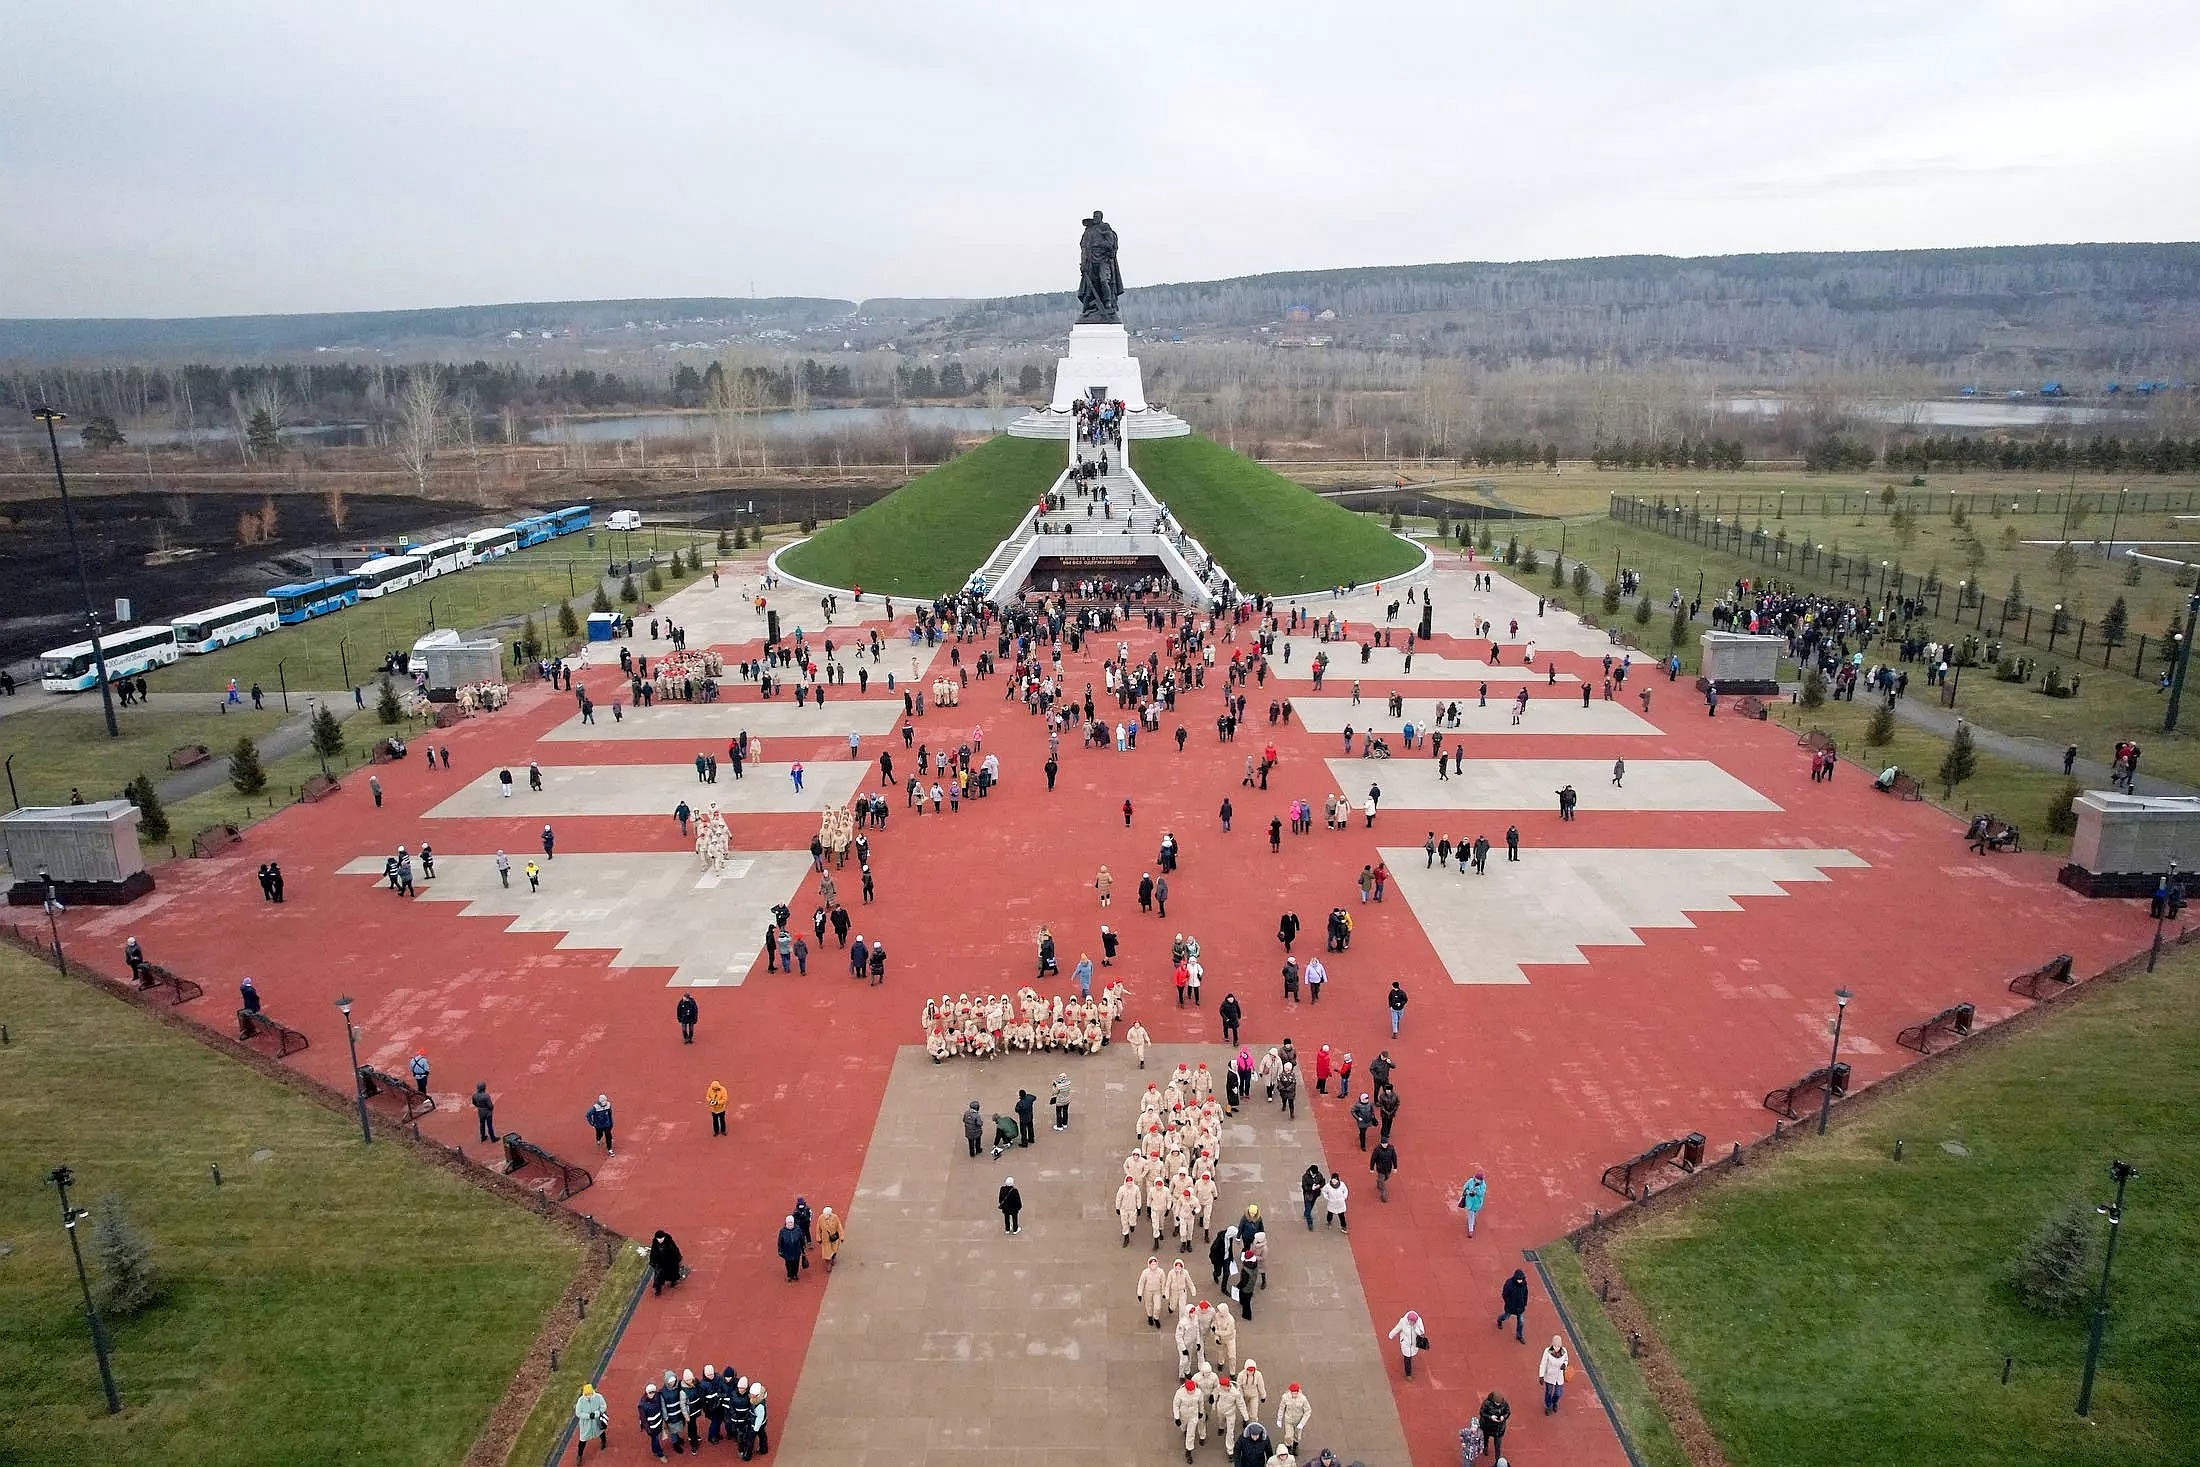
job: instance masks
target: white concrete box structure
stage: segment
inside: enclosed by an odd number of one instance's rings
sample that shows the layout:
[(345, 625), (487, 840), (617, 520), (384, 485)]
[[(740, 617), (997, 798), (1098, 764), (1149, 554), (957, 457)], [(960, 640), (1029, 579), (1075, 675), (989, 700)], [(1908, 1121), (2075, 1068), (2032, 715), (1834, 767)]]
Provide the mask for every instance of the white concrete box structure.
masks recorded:
[(1786, 647), (1785, 639), (1775, 636), (1709, 631), (1701, 635), (1701, 677), (1722, 693), (1769, 694), (1778, 692), (1778, 661)]
[(1009, 426), (1011, 436), (1068, 439), (1074, 434), (1073, 403), (1096, 396), (1103, 401), (1121, 401), (1124, 405), (1123, 436), (1133, 439), (1189, 435), (1191, 427), (1175, 415), (1151, 406), (1144, 397), (1141, 364), (1131, 353), (1128, 332), (1121, 324), (1073, 325), (1067, 355), (1059, 359), (1050, 406), (1027, 414)]
[(125, 903), (153, 890), (153, 880), (145, 865), (138, 842), (139, 809), (126, 799), (53, 807), (23, 807), (0, 817), (0, 840), (15, 881), (8, 891), (9, 905), (35, 905), (43, 902), (48, 880), (63, 903), (110, 905)]
[(2072, 801), (2077, 823), (2069, 859), (2061, 875), (2062, 884), (2094, 896), (2137, 896), (2151, 894), (2158, 879), (2174, 869), (2189, 876), (2200, 868), (2200, 796), (2129, 796), (2118, 791), (2090, 790)]

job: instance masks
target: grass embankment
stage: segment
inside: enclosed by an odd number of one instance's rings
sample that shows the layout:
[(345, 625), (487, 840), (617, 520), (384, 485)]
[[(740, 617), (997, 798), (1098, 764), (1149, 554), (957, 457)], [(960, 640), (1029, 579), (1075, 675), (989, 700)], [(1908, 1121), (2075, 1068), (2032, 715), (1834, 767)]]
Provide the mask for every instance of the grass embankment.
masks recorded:
[(1366, 584), (1413, 569), (1420, 561), (1420, 551), (1389, 533), (1379, 517), (1353, 513), (1203, 436), (1139, 441), (1129, 450), (1132, 469), (1241, 587), (1255, 593), (1290, 594), (1322, 590), (1342, 584)]
[[(2151, 683), (2093, 665), (2085, 668), (2064, 662), (2064, 670), (2081, 680), (2077, 698), (2053, 698), (2040, 692), (2037, 672), (2029, 685), (1997, 683), (1988, 667), (1973, 667), (1962, 672), (1955, 711), (1976, 725), (2014, 736), (2040, 739), (2057, 756), (2065, 744), (2077, 743), (2087, 758), (2107, 762), (2117, 741), (2130, 738), (2144, 746), (2142, 772), (2189, 784), (2200, 784), (2200, 740), (2190, 731), (2198, 719), (2186, 714), (2187, 731), (2166, 735), (2161, 727), (2166, 701)], [(1563, 525), (1567, 567), (1583, 559), (1600, 575), (1609, 574), (1615, 560), (1641, 572), (1655, 604), (1646, 642), (1662, 651), (1665, 599), (1676, 585), (1690, 598), (1697, 594), (1699, 573), (1707, 605), (1741, 576), (1793, 580), (1801, 589), (1839, 596), (1839, 583), (1774, 571), (1742, 557), (1703, 548), (1685, 541), (1600, 519)], [(1546, 558), (1560, 544), (1560, 524), (1523, 524), (1516, 529), (1523, 545), (1532, 545)], [(2010, 644), (2009, 655), (2033, 658), (2043, 666), (2051, 659), (2043, 650)], [(1922, 686), (1921, 668), (1912, 667), (1911, 697), (1938, 695)], [(1592, 594), (1589, 613), (1602, 618), (1602, 600)], [(1932, 623), (1938, 631), (1953, 635), (1953, 621)], [(1943, 568), (1951, 589), (1946, 605), (1954, 610), (1953, 577)], [(1631, 603), (1621, 612), (1622, 624), (1631, 626)], [(2134, 609), (2134, 635), (2143, 627)]]
[[(621, 1245), (590, 1303), (588, 1315), (560, 1355), (560, 1369), (549, 1378), (506, 1459), (517, 1467), (533, 1467), (547, 1458), (550, 1448), (573, 1417), (572, 1413), (582, 1381), (598, 1382), (596, 1368), (624, 1314), (626, 1305), (647, 1273), (646, 1261), (636, 1248)], [(614, 1415), (613, 1433), (620, 1431), (620, 1424)]]
[[(462, 1458), (579, 1263), (579, 1243), (395, 1145), (362, 1146), (353, 1122), (11, 949), (0, 949), (0, 984), (11, 1039), (0, 1058), (0, 1233), (13, 1249), (0, 1273), (0, 1365), (11, 1385), (0, 1420), (12, 1464), (153, 1463), (452, 1463)], [(106, 1415), (68, 1247), (45, 1174), (65, 1162), (77, 1173), (76, 1201), (96, 1210), (103, 1194), (120, 1195), (168, 1281), (164, 1298), (138, 1317), (108, 1321), (123, 1414)], [(100, 1265), (87, 1224), (83, 1241), (96, 1281)]]
[[(1858, 1462), (1930, 1462), (1942, 1467), (2200, 1461), (2200, 1135), (2189, 1122), (2200, 1101), (2200, 953), (2188, 951), (2045, 1024), (1870, 1109), (1826, 1141), (1794, 1148), (1732, 1177), (1692, 1204), (1613, 1239), (1612, 1249), (1736, 1467), (1780, 1467), (1838, 1456)], [(2001, 1274), (2045, 1216), (2069, 1201), (2106, 1202), (2111, 1158), (2136, 1165), (2115, 1266), (2112, 1308), (2090, 1425), (2073, 1414), (2086, 1340), (2085, 1309), (2050, 1318), (2022, 1308)], [(2004, 1355), (2014, 1360), (2010, 1384), (2001, 1384)], [(2106, 1226), (2086, 1212), (2096, 1242)]]
[(244, 735), (260, 741), (285, 720), (278, 700), (269, 696), (266, 711), (254, 712), (248, 706), (223, 712), (210, 694), (202, 711), (116, 707), (120, 738), (108, 738), (96, 691), (69, 706), (12, 715), (0, 721), (0, 758), (12, 757), (11, 769), (17, 794), (24, 805), (68, 804), (71, 788), (80, 790), (87, 802), (115, 798), (136, 774), (145, 773), (157, 784), (169, 776), (166, 760), (175, 747), (204, 743), (219, 759)]
[(870, 593), (931, 597), (958, 591), (1061, 473), (1067, 462), (1067, 445), (1063, 441), (1018, 439), (1002, 435), (921, 476), (844, 520), (826, 526), (780, 558), (787, 573), (827, 586), (860, 587)]
[(1572, 1322), (1579, 1342), (1596, 1366), (1600, 1383), (1643, 1461), (1650, 1467), (1688, 1467), (1688, 1457), (1658, 1407), (1654, 1394), (1628, 1355), (1626, 1344), (1601, 1306), (1576, 1254), (1561, 1242), (1539, 1252), (1545, 1269)]

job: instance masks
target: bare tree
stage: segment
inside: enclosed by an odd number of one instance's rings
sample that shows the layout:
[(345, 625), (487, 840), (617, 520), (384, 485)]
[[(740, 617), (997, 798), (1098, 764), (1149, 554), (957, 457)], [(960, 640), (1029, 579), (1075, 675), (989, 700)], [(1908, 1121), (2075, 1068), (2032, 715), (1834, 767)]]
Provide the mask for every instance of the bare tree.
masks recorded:
[(397, 397), (396, 445), (400, 458), (424, 495), (428, 488), (435, 452), (445, 434), (448, 403), (438, 370), (431, 366), (409, 370)]

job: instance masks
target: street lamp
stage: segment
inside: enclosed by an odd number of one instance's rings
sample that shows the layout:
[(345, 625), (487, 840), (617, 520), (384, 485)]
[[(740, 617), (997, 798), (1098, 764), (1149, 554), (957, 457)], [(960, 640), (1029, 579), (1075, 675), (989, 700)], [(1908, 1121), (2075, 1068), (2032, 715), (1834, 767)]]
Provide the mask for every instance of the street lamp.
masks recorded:
[(2177, 860), (2171, 857), (2162, 885), (2162, 891), (2155, 905), (2154, 913), (2156, 924), (2146, 970), (2151, 973), (2155, 970), (2162, 947), (2164, 924), (2179, 902)]
[(33, 410), (32, 417), (45, 423), (67, 534), (76, 566), (93, 655), (101, 693), (107, 733), (110, 738), (119, 738), (119, 731), (103, 648), (99, 636), (99, 619), (92, 598), (86, 565), (78, 538), (58, 444), (55, 424), (67, 415), (49, 407), (42, 406)]
[(2104, 559), (2113, 557), (2115, 549), (2117, 527), (2119, 526), (2122, 506), (2128, 493), (2128, 485), (2119, 489), (2119, 494), (2112, 517), (2111, 533)]
[(1852, 996), (1849, 990), (1843, 988), (1836, 990), (1837, 1014), (1834, 1028), (1828, 1078), (1824, 1089), (1820, 1116), (1818, 1120), (1817, 1133), (1821, 1136), (1826, 1134), (1835, 1084), (1840, 1042), (1846, 1007)]
[(10, 791), (11, 809), (20, 808), (21, 804), (12, 775), (12, 762), (17, 753), (11, 753), (6, 756), (4, 763), (7, 780)]
[(2104, 1335), (2110, 1274), (2120, 1234), (2122, 1207), (2126, 1185), (2137, 1175), (2136, 1168), (2119, 1160), (2112, 1160), (2108, 1171), (2117, 1188), (2113, 1203), (2097, 1207), (2097, 1211), (2108, 1219), (2108, 1239), (2101, 1276), (2091, 1320), (2088, 1345), (2077, 1409), (2080, 1418), (2089, 1417), (2092, 1391)]
[(352, 685), (348, 670), (348, 657), (345, 645), (348, 640), (348, 634), (339, 638), (339, 654), (344, 684), (348, 687)]
[(435, 598), (431, 597), (428, 600), (428, 622), (427, 631), (432, 632), (436, 629), (435, 614)]
[(287, 659), (279, 659), (277, 665), (279, 690), (284, 710), (286, 714), (290, 711), (287, 698), (287, 682), (284, 669)]
[(38, 878), (44, 887), (42, 907), (49, 920), (50, 940), (56, 964), (63, 976), (68, 974), (65, 955), (58, 929), (58, 914), (65, 909), (59, 898), (55, 884), (45, 867), (40, 867), (37, 872)]
[(64, 1164), (56, 1167), (48, 1176), (59, 1194), (64, 1228), (69, 1239), (82, 1293), (85, 1314), (91, 1333), (109, 1413), (116, 1414), (123, 1408), (108, 1356), (108, 1345), (103, 1325), (93, 1301), (76, 1229), (79, 1221), (90, 1216), (89, 1210), (72, 1207), (67, 1189), (76, 1181), (71, 1168)]
[(336, 999), (336, 1006), (344, 1019), (354, 1084), (356, 1105), (362, 1133), (363, 1144), (371, 1145), (372, 1138), (364, 1088), (357, 1057), (356, 1040), (357, 1031), (351, 1022), (353, 999), (349, 994)]

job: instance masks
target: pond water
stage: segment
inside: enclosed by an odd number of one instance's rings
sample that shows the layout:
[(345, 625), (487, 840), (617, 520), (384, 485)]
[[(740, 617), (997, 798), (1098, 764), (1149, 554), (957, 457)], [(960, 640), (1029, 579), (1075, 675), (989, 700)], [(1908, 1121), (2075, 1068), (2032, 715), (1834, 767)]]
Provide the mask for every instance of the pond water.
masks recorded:
[[(654, 413), (587, 418), (571, 418), (529, 425), (526, 440), (534, 443), (627, 442), (650, 438), (704, 438), (711, 432), (711, 416), (703, 413)], [(806, 411), (776, 410), (753, 415), (766, 434), (777, 437), (802, 437), (829, 434), (842, 429), (878, 427), (888, 421), (894, 409), (868, 407), (840, 407)], [(933, 405), (903, 408), (912, 427), (942, 427), (965, 431), (998, 430), (1028, 409), (1024, 403), (1005, 404), (997, 414), (985, 407)]]

